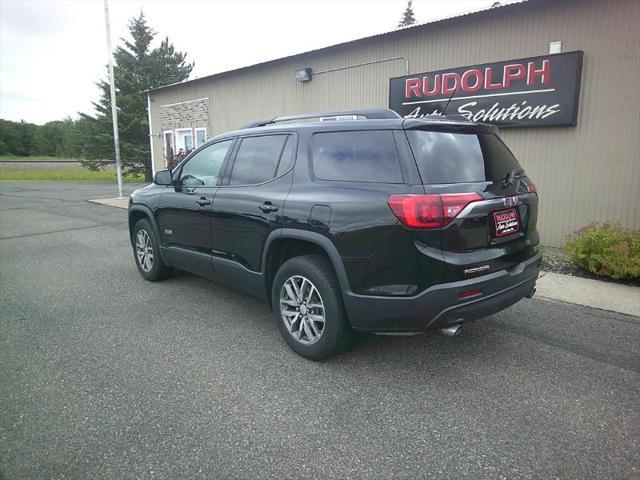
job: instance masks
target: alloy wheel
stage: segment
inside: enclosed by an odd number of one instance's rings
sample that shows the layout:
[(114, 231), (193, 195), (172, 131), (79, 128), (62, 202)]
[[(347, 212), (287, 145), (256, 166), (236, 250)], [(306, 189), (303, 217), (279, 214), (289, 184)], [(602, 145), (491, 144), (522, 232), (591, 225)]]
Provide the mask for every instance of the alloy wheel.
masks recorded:
[(310, 280), (299, 275), (289, 277), (284, 283), (280, 293), (280, 309), (283, 322), (294, 339), (303, 344), (314, 344), (320, 339), (324, 332), (325, 326), (325, 310), (323, 301), (318, 290)]
[(136, 253), (138, 262), (143, 271), (150, 272), (153, 267), (154, 256), (153, 249), (150, 237), (146, 230), (143, 229), (138, 231), (136, 238)]

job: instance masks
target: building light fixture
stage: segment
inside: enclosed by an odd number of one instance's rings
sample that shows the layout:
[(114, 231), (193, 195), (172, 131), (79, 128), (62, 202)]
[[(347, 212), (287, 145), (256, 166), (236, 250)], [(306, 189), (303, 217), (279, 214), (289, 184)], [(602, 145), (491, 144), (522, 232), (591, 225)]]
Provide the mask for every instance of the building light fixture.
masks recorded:
[(557, 54), (562, 53), (562, 41), (555, 41), (549, 43), (549, 54)]
[(295, 77), (297, 81), (302, 82), (306, 82), (311, 80), (312, 78), (312, 69), (308, 67), (306, 68), (295, 71)]

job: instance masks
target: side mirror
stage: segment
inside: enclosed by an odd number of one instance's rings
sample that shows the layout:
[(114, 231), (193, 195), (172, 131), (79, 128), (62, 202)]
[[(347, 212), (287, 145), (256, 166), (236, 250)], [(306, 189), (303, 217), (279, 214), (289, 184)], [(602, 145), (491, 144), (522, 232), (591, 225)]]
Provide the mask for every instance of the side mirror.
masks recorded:
[(172, 184), (172, 176), (170, 170), (162, 170), (155, 173), (153, 180), (154, 184), (164, 186), (168, 186)]

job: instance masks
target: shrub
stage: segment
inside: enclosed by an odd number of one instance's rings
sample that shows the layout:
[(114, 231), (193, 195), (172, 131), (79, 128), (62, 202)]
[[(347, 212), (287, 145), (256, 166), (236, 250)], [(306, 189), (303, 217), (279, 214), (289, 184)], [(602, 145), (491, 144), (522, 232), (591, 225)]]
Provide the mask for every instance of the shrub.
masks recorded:
[(620, 279), (640, 278), (640, 231), (628, 231), (618, 225), (606, 223), (602, 225), (594, 223), (580, 229), (568, 237), (564, 247), (565, 252), (570, 259), (595, 275)]

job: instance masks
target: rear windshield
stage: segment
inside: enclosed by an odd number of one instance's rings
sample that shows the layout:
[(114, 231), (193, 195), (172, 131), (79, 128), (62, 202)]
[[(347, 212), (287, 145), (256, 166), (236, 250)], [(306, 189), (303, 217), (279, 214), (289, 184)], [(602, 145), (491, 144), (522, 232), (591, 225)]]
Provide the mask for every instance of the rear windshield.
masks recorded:
[(494, 181), (504, 179), (512, 170), (521, 168), (516, 159), (496, 134), (458, 133), (411, 130), (407, 132), (410, 144), (417, 162), (420, 174), (425, 184), (441, 184)]

